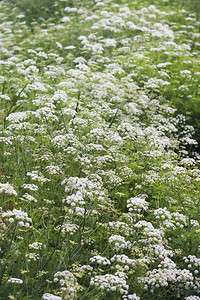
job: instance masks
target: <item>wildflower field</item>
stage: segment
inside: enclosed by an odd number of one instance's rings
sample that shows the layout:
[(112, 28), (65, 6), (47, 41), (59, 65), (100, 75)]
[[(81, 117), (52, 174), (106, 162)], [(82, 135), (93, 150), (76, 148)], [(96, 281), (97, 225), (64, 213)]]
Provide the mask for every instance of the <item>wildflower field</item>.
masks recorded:
[(0, 211), (0, 299), (35, 300), (121, 300), (200, 300), (200, 38), (199, 1), (193, 0), (184, 1), (166, 0), (83, 0), (0, 0)]

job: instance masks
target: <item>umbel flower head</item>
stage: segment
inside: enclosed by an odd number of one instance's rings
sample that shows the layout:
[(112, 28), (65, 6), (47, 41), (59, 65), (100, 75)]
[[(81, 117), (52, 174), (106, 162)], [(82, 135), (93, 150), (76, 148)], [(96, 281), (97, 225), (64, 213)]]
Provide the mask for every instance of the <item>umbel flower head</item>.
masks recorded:
[(17, 196), (17, 192), (15, 190), (12, 185), (7, 182), (7, 183), (4, 184), (0, 183), (0, 193), (1, 193), (5, 192), (4, 193), (9, 195), (13, 195)]

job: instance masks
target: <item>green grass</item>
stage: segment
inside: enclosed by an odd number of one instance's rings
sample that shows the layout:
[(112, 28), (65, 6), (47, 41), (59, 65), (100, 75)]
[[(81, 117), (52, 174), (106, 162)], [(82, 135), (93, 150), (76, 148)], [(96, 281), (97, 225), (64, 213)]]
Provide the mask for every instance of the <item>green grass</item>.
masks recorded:
[(200, 296), (199, 290), (200, 242), (199, 185), (200, 181), (199, 162), (200, 123), (199, 96), (200, 53), (198, 12), (194, 15), (193, 2), (155, 1), (154, 5), (148, 1), (84, 1), (1, 1), (0, 40), (0, 163), (0, 299), (63, 299), (106, 300), (131, 299), (138, 300), (171, 299), (198, 300)]

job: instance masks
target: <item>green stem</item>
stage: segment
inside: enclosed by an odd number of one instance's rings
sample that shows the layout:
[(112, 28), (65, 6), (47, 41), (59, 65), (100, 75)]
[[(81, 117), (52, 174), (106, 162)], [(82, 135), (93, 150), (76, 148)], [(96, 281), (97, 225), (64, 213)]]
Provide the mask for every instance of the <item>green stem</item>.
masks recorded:
[(59, 242), (60, 234), (61, 234), (62, 226), (64, 222), (64, 218), (66, 217), (63, 216), (62, 224), (61, 224), (57, 238), (55, 246), (53, 250), (50, 255), (46, 261), (41, 267), (42, 268), (38, 269), (38, 272), (44, 269), (45, 267), (49, 262), (52, 258), (58, 246)]

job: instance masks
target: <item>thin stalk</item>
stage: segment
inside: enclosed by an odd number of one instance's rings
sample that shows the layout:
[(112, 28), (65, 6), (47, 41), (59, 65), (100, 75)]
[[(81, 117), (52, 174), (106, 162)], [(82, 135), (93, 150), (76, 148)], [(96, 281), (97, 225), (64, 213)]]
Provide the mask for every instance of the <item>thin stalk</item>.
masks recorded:
[(50, 255), (46, 261), (41, 267), (38, 271), (38, 272), (44, 269), (45, 267), (49, 262), (52, 258), (58, 246), (59, 242), (60, 234), (61, 234), (62, 226), (64, 222), (65, 216), (63, 216), (62, 224), (61, 224), (57, 238), (55, 247), (54, 248)]

